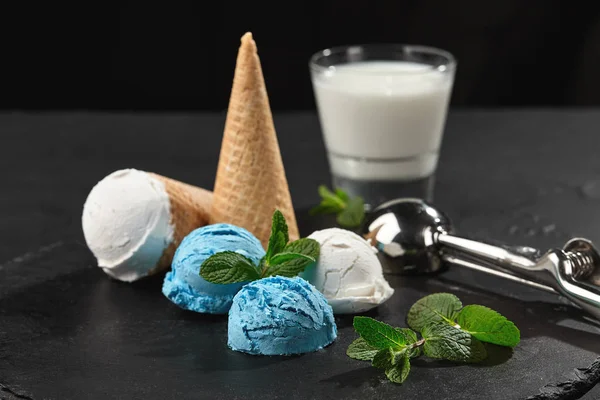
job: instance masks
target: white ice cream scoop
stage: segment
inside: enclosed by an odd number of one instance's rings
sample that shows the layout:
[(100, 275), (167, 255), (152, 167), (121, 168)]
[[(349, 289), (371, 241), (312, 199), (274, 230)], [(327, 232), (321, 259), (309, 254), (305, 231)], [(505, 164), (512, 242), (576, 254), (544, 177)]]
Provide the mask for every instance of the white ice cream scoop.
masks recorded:
[(123, 169), (111, 173), (96, 184), (89, 194), (83, 208), (82, 222), (83, 232), (88, 246), (96, 258), (99, 266), (110, 276), (121, 281), (132, 282), (155, 273), (170, 266), (174, 252), (183, 237), (193, 230), (207, 224), (212, 197), (212, 192), (152, 173), (133, 169)]
[(381, 264), (376, 254), (376, 250), (364, 239), (354, 232), (338, 228), (329, 228), (312, 233), (309, 237), (320, 243), (320, 255), (317, 263), (307, 268), (300, 276), (312, 283), (327, 299), (335, 314), (348, 314), (365, 312), (387, 301), (395, 291), (384, 278)]

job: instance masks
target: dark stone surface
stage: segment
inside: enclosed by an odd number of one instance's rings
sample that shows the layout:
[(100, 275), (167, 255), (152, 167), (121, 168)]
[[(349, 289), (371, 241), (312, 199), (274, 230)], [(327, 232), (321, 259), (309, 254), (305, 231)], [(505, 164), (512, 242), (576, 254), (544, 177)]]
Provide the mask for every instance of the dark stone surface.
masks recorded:
[(578, 368), (575, 372), (575, 376), (571, 379), (561, 383), (547, 385), (541, 390), (539, 394), (531, 396), (526, 400), (543, 400), (564, 399), (569, 398), (574, 399), (579, 398), (581, 394), (589, 391), (591, 387), (597, 383), (600, 378), (600, 357), (590, 366), (586, 368)]
[[(7, 114), (0, 116), (0, 172), (3, 185), (0, 200), (0, 399), (199, 399), (298, 399), (319, 398), (344, 399), (397, 398), (451, 399), (600, 398), (596, 360), (600, 351), (600, 328), (582, 315), (550, 295), (512, 283), (454, 268), (437, 277), (388, 277), (397, 291), (387, 303), (367, 314), (402, 327), (408, 307), (422, 295), (440, 291), (454, 292), (465, 302), (491, 306), (515, 321), (522, 331), (522, 342), (512, 354), (498, 347), (484, 365), (460, 366), (422, 360), (415, 361), (408, 381), (400, 387), (386, 381), (380, 371), (345, 356), (345, 348), (356, 336), (351, 326), (351, 317), (338, 317), (339, 339), (325, 350), (296, 357), (252, 357), (226, 349), (226, 317), (200, 315), (180, 310), (163, 297), (159, 290), (162, 276), (131, 284), (113, 281), (98, 269), (82, 238), (80, 220), (82, 205), (91, 187), (105, 175), (119, 168), (133, 167), (152, 171), (208, 188), (212, 187), (225, 115), (158, 115), (78, 114), (44, 115)], [(600, 240), (600, 159), (597, 155), (600, 111), (566, 111), (486, 112), (451, 112), (436, 181), (435, 203), (451, 217), (461, 234), (542, 248), (560, 246), (574, 234)], [(293, 197), (304, 236), (327, 222), (307, 217), (307, 209), (317, 201), (316, 187), (329, 180), (317, 119), (313, 114), (285, 114), (275, 118)]]

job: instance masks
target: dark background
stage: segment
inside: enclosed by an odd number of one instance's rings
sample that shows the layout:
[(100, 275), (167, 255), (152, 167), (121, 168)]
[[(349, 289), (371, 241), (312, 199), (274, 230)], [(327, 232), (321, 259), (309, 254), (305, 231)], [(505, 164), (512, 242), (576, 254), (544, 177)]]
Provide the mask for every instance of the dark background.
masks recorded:
[(307, 0), (300, 2), (245, 1), (195, 2), (110, 2), (63, 4), (48, 2), (4, 6), (1, 19), (3, 80), (0, 89), (0, 108), (38, 110), (72, 109), (114, 110), (226, 110), (240, 36), (251, 30), (258, 46), (273, 110), (314, 108), (307, 64), (309, 56), (320, 49), (336, 45), (375, 42), (394, 42), (430, 45), (450, 50), (459, 61), (452, 105), (462, 107), (595, 106), (600, 104), (600, 2), (536, 0), (410, 0), (406, 1)]

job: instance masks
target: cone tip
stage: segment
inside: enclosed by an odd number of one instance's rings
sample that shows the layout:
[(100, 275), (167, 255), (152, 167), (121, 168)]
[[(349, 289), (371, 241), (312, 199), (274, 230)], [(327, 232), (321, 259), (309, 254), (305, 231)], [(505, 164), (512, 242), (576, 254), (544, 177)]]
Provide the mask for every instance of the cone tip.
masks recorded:
[(241, 37), (242, 42), (249, 40), (253, 40), (253, 36), (251, 32), (249, 31), (248, 31)]
[(256, 49), (256, 44), (253, 38), (253, 36), (251, 32), (247, 32), (242, 36), (241, 41), (241, 47), (244, 48), (251, 48)]

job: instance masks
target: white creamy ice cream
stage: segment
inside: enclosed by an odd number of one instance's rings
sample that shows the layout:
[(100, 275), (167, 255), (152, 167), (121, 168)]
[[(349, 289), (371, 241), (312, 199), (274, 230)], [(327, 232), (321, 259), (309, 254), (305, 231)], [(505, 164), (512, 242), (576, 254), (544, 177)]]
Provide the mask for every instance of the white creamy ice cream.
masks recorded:
[(301, 275), (323, 293), (336, 314), (347, 314), (365, 312), (387, 301), (395, 291), (384, 278), (381, 264), (376, 255), (376, 250), (364, 239), (352, 231), (336, 228), (330, 228), (314, 232), (308, 237), (320, 243), (320, 254), (318, 262), (314, 265), (307, 268)]
[(84, 235), (88, 246), (97, 259), (98, 265), (109, 275), (121, 281), (131, 282), (149, 275), (157, 264), (163, 253), (173, 239), (173, 227), (171, 223), (170, 201), (163, 183), (146, 172), (133, 169), (124, 169), (112, 173), (104, 178), (94, 186), (88, 196), (83, 209), (82, 222)]

